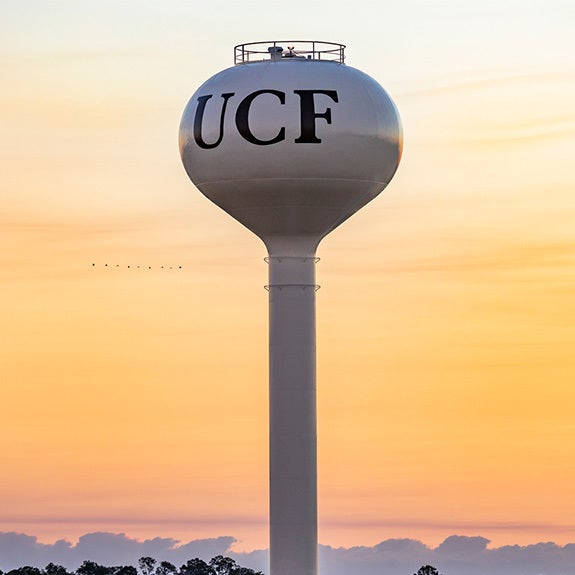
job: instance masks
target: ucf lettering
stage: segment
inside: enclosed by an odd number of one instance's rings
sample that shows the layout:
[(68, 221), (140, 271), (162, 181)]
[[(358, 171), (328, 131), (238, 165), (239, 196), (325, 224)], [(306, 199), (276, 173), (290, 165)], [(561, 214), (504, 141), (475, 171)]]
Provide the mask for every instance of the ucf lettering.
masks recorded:
[[(321, 143), (321, 139), (316, 136), (316, 119), (324, 119), (327, 124), (332, 124), (331, 108), (327, 107), (324, 112), (318, 112), (316, 108), (315, 95), (319, 94), (329, 97), (333, 102), (338, 103), (338, 96), (336, 90), (294, 90), (300, 101), (300, 136), (293, 141), (297, 143)], [(279, 105), (285, 105), (286, 93), (281, 91), (269, 89), (262, 89), (254, 92), (245, 97), (238, 105), (235, 116), (235, 124), (239, 133), (246, 141), (259, 146), (271, 145), (285, 140), (285, 127), (280, 127), (277, 133), (273, 138), (266, 140), (259, 139), (252, 133), (249, 123), (249, 114), (251, 106), (255, 99), (264, 94), (270, 94), (277, 98)], [(203, 119), (207, 102), (212, 98), (212, 94), (198, 97), (198, 102), (194, 119), (194, 140), (201, 149), (212, 149), (218, 147), (224, 138), (224, 121), (229, 101), (236, 93), (222, 93), (222, 97), (219, 125), (219, 133), (216, 141), (209, 143), (204, 141), (202, 134)]]

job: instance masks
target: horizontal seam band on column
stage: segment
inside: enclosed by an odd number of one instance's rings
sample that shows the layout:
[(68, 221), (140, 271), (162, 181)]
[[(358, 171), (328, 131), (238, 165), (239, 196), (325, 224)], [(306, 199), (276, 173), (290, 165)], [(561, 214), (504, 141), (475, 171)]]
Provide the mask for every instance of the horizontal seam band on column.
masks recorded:
[(281, 263), (282, 260), (297, 260), (305, 262), (312, 260), (316, 263), (320, 261), (320, 257), (296, 256), (270, 256), (264, 258), (264, 262), (268, 263), (272, 260), (276, 260)]
[(281, 290), (284, 288), (300, 288), (303, 290), (310, 288), (314, 288), (314, 291), (318, 291), (321, 286), (316, 284), (273, 284), (269, 285), (265, 285), (264, 288), (269, 292), (272, 288)]

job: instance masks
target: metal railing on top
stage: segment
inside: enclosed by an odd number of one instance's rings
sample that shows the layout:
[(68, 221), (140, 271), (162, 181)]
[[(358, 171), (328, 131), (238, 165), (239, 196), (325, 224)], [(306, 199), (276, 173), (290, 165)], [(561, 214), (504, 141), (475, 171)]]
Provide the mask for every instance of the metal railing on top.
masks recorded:
[(241, 44), (234, 47), (234, 64), (244, 64), (269, 60), (276, 61), (289, 58), (329, 61), (338, 62), (343, 64), (345, 60), (345, 45), (337, 43), (318, 41), (296, 40), (289, 41), (264, 41)]

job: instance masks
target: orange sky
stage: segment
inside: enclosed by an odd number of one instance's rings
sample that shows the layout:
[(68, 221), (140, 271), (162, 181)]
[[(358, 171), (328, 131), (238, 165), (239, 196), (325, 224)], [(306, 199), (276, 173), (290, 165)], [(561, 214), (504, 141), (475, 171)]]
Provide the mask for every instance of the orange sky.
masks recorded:
[[(232, 44), (262, 38), (250, 29), (240, 39), (224, 28), (213, 41), (221, 50), (206, 62), (183, 33), (177, 10), (155, 29), (150, 4), (132, 45), (116, 22), (108, 32), (95, 31), (72, 10), (69, 19), (87, 38), (58, 15), (38, 14), (27, 22), (10, 1), (5, 7), (2, 66), (5, 88), (0, 95), (1, 211), (0, 451), (2, 458), (0, 531), (25, 531), (47, 541), (97, 530), (190, 538), (229, 534), (239, 538), (238, 550), (267, 546), (267, 294), (263, 244), (201, 196), (186, 178), (177, 153), (177, 129), (183, 105), (202, 80), (231, 63)], [(433, 545), (452, 533), (482, 535), (498, 544), (573, 540), (575, 465), (575, 303), (572, 284), (575, 259), (575, 202), (572, 160), (575, 143), (575, 65), (557, 65), (554, 53), (524, 65), (491, 55), (492, 47), (468, 69), (454, 56), (435, 71), (417, 69), (413, 51), (388, 68), (370, 55), (370, 42), (355, 32), (347, 35), (343, 21), (327, 39), (349, 43), (350, 64), (365, 69), (391, 91), (401, 112), (405, 134), (404, 156), (397, 177), (381, 196), (330, 236), (319, 249), (318, 333), (320, 542), (333, 545), (371, 544), (388, 537), (415, 537)], [(162, 30), (172, 26), (179, 44), (162, 46)], [(52, 35), (37, 36), (43, 16), (52, 23)]]

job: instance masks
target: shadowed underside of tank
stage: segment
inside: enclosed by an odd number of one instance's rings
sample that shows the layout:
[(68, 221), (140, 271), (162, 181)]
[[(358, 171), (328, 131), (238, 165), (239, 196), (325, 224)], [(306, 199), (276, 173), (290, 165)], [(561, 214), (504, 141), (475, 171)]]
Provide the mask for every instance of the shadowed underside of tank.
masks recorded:
[(201, 185), (202, 192), (233, 217), (260, 237), (307, 235), (320, 238), (324, 236), (351, 216), (380, 193), (386, 184), (377, 182), (350, 180), (338, 180), (336, 186), (334, 180), (297, 180), (299, 181), (277, 180), (277, 190), (272, 189), (271, 181), (244, 181), (243, 191), (230, 196), (226, 182), (205, 184)]

